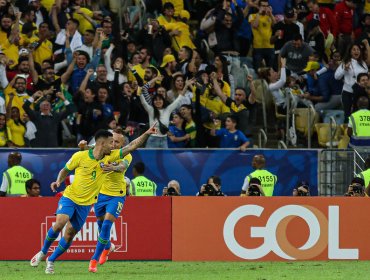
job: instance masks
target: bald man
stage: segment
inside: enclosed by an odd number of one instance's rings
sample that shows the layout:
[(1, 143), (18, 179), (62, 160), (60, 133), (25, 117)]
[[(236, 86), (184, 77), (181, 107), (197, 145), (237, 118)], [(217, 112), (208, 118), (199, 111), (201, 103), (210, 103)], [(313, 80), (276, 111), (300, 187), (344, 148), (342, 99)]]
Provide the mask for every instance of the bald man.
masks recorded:
[(276, 184), (277, 180), (277, 176), (264, 169), (265, 167), (266, 161), (264, 156), (262, 155), (255, 155), (252, 160), (252, 168), (256, 170), (246, 176), (242, 187), (241, 196), (246, 196), (249, 187), (249, 183), (252, 178), (257, 178), (260, 180), (262, 188), (263, 191), (265, 196), (273, 196), (274, 188)]

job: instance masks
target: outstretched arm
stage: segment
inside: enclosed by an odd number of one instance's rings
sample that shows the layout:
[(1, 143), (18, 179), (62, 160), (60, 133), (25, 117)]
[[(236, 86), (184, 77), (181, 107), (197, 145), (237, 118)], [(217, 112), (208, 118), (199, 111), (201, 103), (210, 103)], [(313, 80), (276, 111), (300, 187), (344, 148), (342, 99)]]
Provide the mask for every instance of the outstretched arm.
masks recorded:
[(139, 137), (134, 140), (127, 145), (121, 149), (121, 157), (123, 157), (135, 150), (144, 144), (147, 139), (148, 139), (150, 135), (158, 133), (157, 132), (155, 128), (156, 124), (157, 125), (156, 121), (146, 132)]

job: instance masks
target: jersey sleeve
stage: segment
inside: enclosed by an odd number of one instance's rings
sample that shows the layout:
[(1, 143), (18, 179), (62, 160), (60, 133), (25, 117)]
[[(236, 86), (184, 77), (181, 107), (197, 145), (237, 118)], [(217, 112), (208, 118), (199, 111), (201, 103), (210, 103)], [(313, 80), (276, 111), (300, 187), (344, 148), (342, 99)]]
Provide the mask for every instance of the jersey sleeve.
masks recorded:
[(122, 161), (126, 166), (126, 169), (129, 167), (132, 161), (132, 156), (133, 155), (129, 154), (125, 156)]
[(123, 152), (122, 149), (114, 149), (116, 150), (112, 150), (109, 156), (106, 157), (106, 158), (109, 162), (113, 162), (124, 158), (123, 156)]
[(77, 168), (79, 164), (81, 157), (82, 153), (80, 152), (78, 152), (72, 155), (72, 156), (66, 164), (64, 168), (66, 170), (69, 172)]

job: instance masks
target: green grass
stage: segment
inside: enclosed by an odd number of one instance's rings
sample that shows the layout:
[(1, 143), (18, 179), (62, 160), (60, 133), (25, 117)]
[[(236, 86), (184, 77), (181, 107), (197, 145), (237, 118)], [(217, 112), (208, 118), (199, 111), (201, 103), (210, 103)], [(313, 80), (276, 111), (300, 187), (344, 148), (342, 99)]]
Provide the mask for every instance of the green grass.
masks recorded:
[(0, 261), (0, 279), (65, 279), (103, 279), (107, 280), (116, 279), (159, 279), (163, 280), (170, 279), (188, 279), (192, 280), (199, 279), (245, 279), (249, 280), (256, 279), (295, 279), (299, 280), (304, 279), (314, 280), (319, 279), (370, 279), (369, 273), (370, 271), (370, 261), (344, 261), (302, 262), (187, 262), (160, 262), (156, 261), (150, 262), (111, 261), (100, 267), (97, 274), (92, 274), (87, 271), (88, 265), (88, 261), (60, 261), (55, 264), (55, 275), (44, 275), (45, 264), (43, 263), (37, 268), (30, 267), (28, 262), (20, 261)]

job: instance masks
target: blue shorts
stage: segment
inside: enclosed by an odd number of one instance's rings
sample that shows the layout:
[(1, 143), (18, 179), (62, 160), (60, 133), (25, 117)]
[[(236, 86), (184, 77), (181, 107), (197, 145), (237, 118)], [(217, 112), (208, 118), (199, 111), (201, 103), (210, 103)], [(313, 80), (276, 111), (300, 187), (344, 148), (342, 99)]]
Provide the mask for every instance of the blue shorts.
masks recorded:
[(108, 213), (112, 214), (116, 219), (122, 211), (126, 196), (120, 197), (112, 196), (101, 194), (99, 194), (97, 202), (94, 206), (95, 213), (96, 217), (101, 217)]
[(64, 214), (69, 216), (70, 220), (71, 223), (73, 227), (77, 232), (81, 229), (84, 224), (89, 213), (91, 208), (91, 205), (87, 206), (83, 205), (79, 205), (74, 202), (70, 199), (66, 197), (62, 196), (59, 201), (58, 203), (58, 207), (56, 212), (57, 216), (59, 214)]

